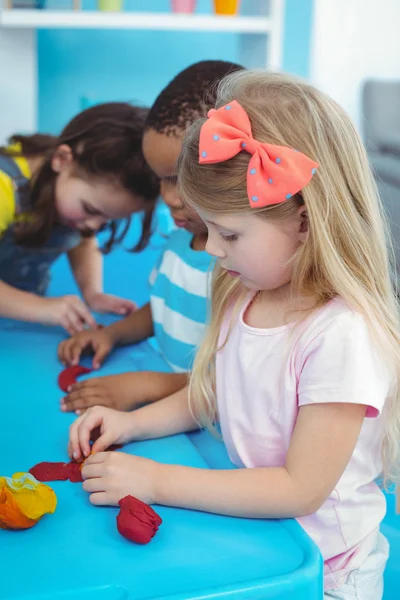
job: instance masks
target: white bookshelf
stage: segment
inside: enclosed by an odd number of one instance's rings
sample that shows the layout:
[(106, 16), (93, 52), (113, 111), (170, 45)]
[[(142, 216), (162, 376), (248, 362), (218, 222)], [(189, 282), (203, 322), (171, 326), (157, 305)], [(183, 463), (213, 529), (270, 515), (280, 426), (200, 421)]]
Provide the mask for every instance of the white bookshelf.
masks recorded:
[(0, 12), (0, 27), (4, 29), (38, 29), (42, 28), (61, 29), (69, 28), (86, 29), (122, 29), (180, 31), (211, 31), (250, 34), (270, 34), (273, 29), (273, 20), (267, 17), (228, 17), (208, 15), (160, 13), (120, 12), (80, 11), (72, 11), (4, 9)]
[[(36, 117), (37, 111), (37, 39), (36, 32), (41, 29), (106, 29), (140, 31), (203, 32), (233, 33), (238, 35), (240, 52), (239, 61), (246, 66), (281, 69), (282, 54), (284, 0), (242, 0), (242, 6), (246, 6), (246, 15), (228, 17), (212, 15), (164, 13), (149, 13), (128, 11), (116, 12), (109, 12), (78, 10), (24, 9), (11, 9), (9, 0), (0, 0), (0, 63), (4, 82), (8, 82), (0, 90), (0, 114), (4, 117), (0, 121), (0, 145), (4, 142), (6, 137), (17, 130), (33, 131), (37, 129)], [(16, 116), (8, 119), (8, 115), (18, 115), (18, 123)], [(79, 3), (75, 0), (75, 6)]]

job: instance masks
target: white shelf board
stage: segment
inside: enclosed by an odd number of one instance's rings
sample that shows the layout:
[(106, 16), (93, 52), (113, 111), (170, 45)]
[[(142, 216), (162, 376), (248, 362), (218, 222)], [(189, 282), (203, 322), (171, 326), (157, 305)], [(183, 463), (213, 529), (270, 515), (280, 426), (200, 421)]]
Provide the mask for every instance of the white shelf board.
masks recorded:
[(266, 17), (253, 17), (202, 15), (163, 13), (76, 11), (65, 11), (10, 9), (0, 10), (0, 28), (15, 29), (32, 29), (45, 28), (60, 29), (71, 28), (88, 29), (92, 28), (107, 29), (122, 29), (188, 31), (208, 31), (231, 32), (250, 34), (268, 34), (272, 29), (272, 20)]

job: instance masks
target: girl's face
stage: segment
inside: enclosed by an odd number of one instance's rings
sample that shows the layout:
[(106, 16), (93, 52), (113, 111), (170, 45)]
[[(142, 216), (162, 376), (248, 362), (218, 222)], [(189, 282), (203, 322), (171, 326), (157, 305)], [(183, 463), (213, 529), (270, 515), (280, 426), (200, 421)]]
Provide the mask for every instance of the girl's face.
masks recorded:
[(199, 214), (207, 226), (208, 230), (208, 240), (206, 246), (206, 251), (219, 260), (222, 267), (227, 270), (232, 277), (238, 277), (247, 288), (254, 290), (274, 290), (288, 283), (291, 278), (291, 260), (299, 247), (305, 240), (307, 235), (307, 220), (306, 211), (303, 206), (291, 217), (281, 221), (274, 221), (249, 213), (225, 215), (198, 210)]
[(68, 146), (60, 146), (52, 162), (53, 170), (58, 173), (55, 186), (55, 203), (59, 221), (63, 224), (85, 233), (96, 232), (110, 220), (127, 218), (133, 213), (143, 210), (144, 203), (142, 198), (134, 196), (126, 190), (105, 180), (97, 179), (87, 180), (74, 176), (72, 152)]
[(178, 227), (184, 228), (192, 233), (197, 233), (204, 232), (204, 224), (195, 211), (189, 211), (182, 201), (177, 187), (176, 162), (181, 150), (181, 141), (178, 137), (157, 132), (151, 129), (144, 133), (143, 144), (143, 153), (148, 164), (153, 171), (160, 179), (161, 195), (165, 203), (170, 210), (173, 219)]

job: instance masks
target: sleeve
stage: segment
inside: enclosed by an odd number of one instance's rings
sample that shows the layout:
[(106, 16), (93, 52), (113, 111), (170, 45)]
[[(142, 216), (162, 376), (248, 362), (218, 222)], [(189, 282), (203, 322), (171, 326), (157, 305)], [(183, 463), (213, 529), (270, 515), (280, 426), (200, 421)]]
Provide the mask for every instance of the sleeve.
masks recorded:
[(13, 222), (15, 217), (15, 201), (13, 185), (10, 177), (4, 173), (0, 171), (0, 238), (7, 229), (8, 229)]
[(298, 378), (298, 406), (320, 403), (350, 403), (367, 405), (366, 417), (376, 417), (380, 415), (385, 402), (392, 390), (393, 377), (371, 336), (366, 322), (362, 316), (349, 311), (336, 317), (308, 343), (302, 354), (300, 365), (300, 374)]
[(160, 252), (160, 253), (150, 273), (148, 281), (151, 290), (152, 289), (153, 289), (155, 283), (158, 275), (163, 258), (164, 252)]

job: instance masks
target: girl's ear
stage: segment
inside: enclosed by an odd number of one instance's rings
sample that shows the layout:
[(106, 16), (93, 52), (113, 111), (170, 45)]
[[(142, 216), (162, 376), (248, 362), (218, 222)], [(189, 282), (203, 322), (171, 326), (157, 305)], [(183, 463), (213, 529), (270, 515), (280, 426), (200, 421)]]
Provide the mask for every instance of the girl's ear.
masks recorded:
[(298, 217), (298, 238), (301, 243), (305, 243), (307, 239), (309, 230), (309, 223), (307, 210), (304, 205), (299, 208), (297, 213)]
[(51, 163), (52, 168), (54, 172), (59, 173), (71, 167), (73, 160), (73, 154), (71, 148), (65, 144), (61, 144), (56, 150), (53, 156)]

